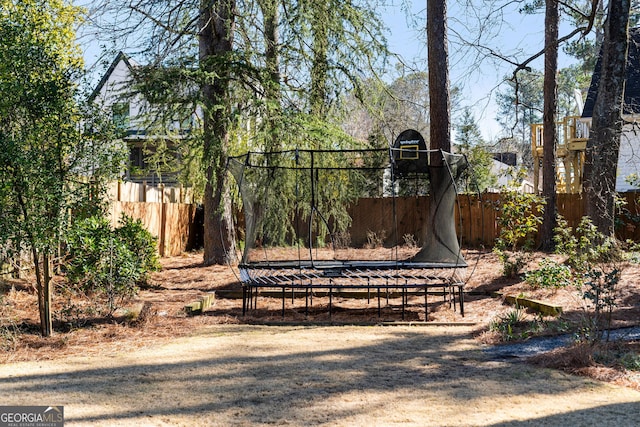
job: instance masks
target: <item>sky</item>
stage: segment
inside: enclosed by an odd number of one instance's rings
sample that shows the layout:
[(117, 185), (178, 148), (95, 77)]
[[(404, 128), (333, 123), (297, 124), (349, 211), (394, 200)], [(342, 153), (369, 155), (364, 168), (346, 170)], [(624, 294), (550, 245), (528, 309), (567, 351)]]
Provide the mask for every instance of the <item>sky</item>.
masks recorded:
[[(518, 12), (519, 2), (509, 2), (502, 0), (448, 0), (448, 22), (450, 82), (461, 89), (462, 97), (459, 111), (452, 111), (453, 116), (466, 106), (471, 108), (485, 140), (489, 142), (497, 140), (501, 135), (500, 126), (495, 119), (497, 110), (495, 95), (505, 77), (513, 72), (514, 66), (503, 61), (487, 58), (478, 63), (477, 59), (479, 51), (462, 45), (461, 40), (475, 40), (479, 43), (510, 56), (517, 62), (522, 61), (541, 49), (544, 43), (544, 18), (543, 14), (527, 15)], [(388, 42), (390, 50), (400, 56), (401, 61), (418, 71), (426, 71), (426, 0), (395, 0), (380, 13), (388, 30)], [(98, 43), (86, 37), (80, 41), (85, 51), (85, 64), (99, 71), (93, 74), (104, 73), (104, 68), (94, 64), (101, 53)], [(488, 21), (480, 16), (493, 9), (501, 11), (492, 15), (500, 23), (487, 26)], [(559, 60), (559, 67), (567, 66), (573, 60), (561, 54)], [(468, 7), (469, 3), (481, 4), (483, 8), (479, 13)], [(531, 65), (538, 70), (543, 68), (543, 59), (541, 58)], [(560, 27), (560, 36), (566, 34), (570, 29), (566, 23)], [(76, 0), (77, 4), (91, 5), (95, 0)], [(396, 69), (392, 61), (390, 70)]]
[[(448, 0), (448, 8), (449, 68), (451, 85), (460, 87), (462, 91), (462, 100), (461, 107), (470, 107), (479, 125), (485, 141), (495, 141), (500, 135), (500, 126), (495, 119), (497, 110), (495, 99), (496, 91), (500, 89), (505, 76), (511, 75), (515, 67), (504, 61), (487, 58), (478, 65), (476, 62), (478, 51), (461, 45), (461, 39), (471, 40), (475, 39), (497, 51), (503, 52), (519, 62), (524, 60), (541, 49), (544, 44), (544, 15), (540, 13), (533, 15), (526, 15), (518, 12), (518, 6), (511, 3), (509, 7), (503, 7), (500, 13), (492, 16), (501, 20), (499, 25), (487, 26), (487, 21), (477, 17), (481, 14), (486, 14), (490, 7), (491, 0), (471, 0), (486, 6), (480, 14), (465, 6), (468, 2), (464, 0)], [(389, 46), (391, 51), (400, 55), (404, 61), (422, 70), (426, 70), (426, 0), (408, 1), (409, 9), (404, 11), (398, 6), (388, 8), (383, 17), (389, 31)], [(576, 61), (560, 52), (559, 59), (559, 68), (567, 66)], [(560, 37), (570, 31), (569, 23), (565, 22), (560, 25)], [(543, 70), (543, 57), (532, 63), (533, 68)]]

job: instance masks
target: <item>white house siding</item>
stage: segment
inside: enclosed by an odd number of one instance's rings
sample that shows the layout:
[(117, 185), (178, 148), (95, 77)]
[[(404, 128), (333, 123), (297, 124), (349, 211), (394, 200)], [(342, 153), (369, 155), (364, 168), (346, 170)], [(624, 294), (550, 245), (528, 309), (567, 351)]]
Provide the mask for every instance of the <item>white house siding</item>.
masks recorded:
[(637, 191), (638, 187), (633, 186), (626, 182), (627, 177), (633, 174), (640, 176), (640, 135), (637, 128), (632, 125), (625, 125), (621, 138), (617, 172), (616, 190), (620, 192), (631, 191)]
[(115, 66), (112, 72), (105, 83), (100, 89), (97, 97), (104, 106), (110, 106), (120, 101), (122, 96), (129, 92), (128, 85), (131, 79), (131, 74), (129, 69), (124, 60), (119, 60)]
[[(99, 91), (96, 98), (98, 102), (105, 111), (110, 114), (111, 107), (118, 102), (127, 102), (129, 105), (129, 129), (137, 130), (144, 128), (142, 120), (144, 109), (147, 109), (145, 100), (139, 95), (131, 95), (131, 90), (129, 86), (132, 78), (131, 71), (124, 60), (120, 59), (116, 64), (113, 70), (107, 77), (106, 81)], [(129, 58), (129, 63), (134, 67), (138, 64)]]

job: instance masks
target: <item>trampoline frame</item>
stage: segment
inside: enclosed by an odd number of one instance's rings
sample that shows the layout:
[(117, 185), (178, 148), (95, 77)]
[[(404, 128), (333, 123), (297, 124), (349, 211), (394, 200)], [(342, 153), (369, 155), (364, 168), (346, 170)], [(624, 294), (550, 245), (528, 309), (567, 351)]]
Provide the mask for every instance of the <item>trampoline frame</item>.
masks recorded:
[[(444, 302), (464, 316), (464, 282), (457, 273), (457, 269), (463, 269), (468, 266), (462, 258), (458, 247), (458, 260), (454, 262), (413, 262), (409, 260), (378, 261), (356, 260), (296, 260), (247, 262), (247, 252), (238, 266), (242, 288), (242, 313), (244, 317), (249, 311), (257, 309), (258, 297), (263, 293), (279, 293), (282, 300), (281, 317), (285, 317), (287, 295), (294, 299), (304, 293), (305, 301), (305, 317), (309, 312), (310, 303), (313, 306), (313, 298), (323, 295), (329, 297), (328, 310), (331, 318), (333, 310), (333, 297), (346, 295), (349, 290), (366, 291), (368, 303), (370, 304), (372, 291), (377, 301), (378, 318), (382, 312), (381, 299), (386, 298), (388, 306), (389, 299), (399, 293), (402, 299), (401, 308), (402, 319), (405, 320), (405, 310), (410, 295), (424, 296), (424, 307), (425, 321), (428, 320), (429, 308), (428, 295), (442, 295)], [(304, 150), (314, 152), (356, 152), (361, 150)], [(388, 151), (393, 165), (393, 147)], [(357, 166), (345, 169), (358, 170)], [(455, 189), (455, 179), (451, 178)]]

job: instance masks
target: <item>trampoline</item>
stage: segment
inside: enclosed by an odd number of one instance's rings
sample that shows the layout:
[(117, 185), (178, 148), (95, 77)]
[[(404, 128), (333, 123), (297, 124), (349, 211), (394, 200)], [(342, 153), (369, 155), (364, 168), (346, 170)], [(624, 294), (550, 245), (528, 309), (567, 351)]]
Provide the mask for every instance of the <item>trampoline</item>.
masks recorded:
[(282, 317), (289, 298), (305, 298), (304, 313), (308, 313), (315, 296), (328, 297), (328, 312), (331, 317), (335, 298), (347, 296), (351, 292), (365, 293), (368, 303), (376, 299), (378, 316), (390, 297), (401, 298), (402, 319), (410, 297), (423, 301), (425, 322), (429, 314), (429, 298), (439, 298), (464, 316), (464, 287), (467, 264), (461, 253), (461, 237), (456, 230), (457, 187), (463, 171), (469, 166), (464, 156), (426, 148), (422, 138), (416, 131), (404, 131), (392, 147), (386, 149), (322, 150), (300, 149), (271, 152), (249, 152), (228, 159), (227, 168), (237, 184), (243, 222), (238, 224), (239, 246), (242, 252), (238, 269), (243, 291), (242, 315), (257, 308), (260, 294), (278, 295), (282, 300)]

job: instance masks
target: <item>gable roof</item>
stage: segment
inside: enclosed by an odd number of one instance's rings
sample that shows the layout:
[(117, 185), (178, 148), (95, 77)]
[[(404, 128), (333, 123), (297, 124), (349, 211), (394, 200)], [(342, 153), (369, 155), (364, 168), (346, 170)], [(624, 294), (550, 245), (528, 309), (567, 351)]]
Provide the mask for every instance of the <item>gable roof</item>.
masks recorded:
[(92, 102), (97, 96), (112, 74), (119, 63), (123, 61), (130, 71), (133, 71), (134, 65), (136, 65), (126, 54), (120, 51), (109, 67), (106, 72), (92, 92), (89, 97), (89, 101)]
[[(629, 30), (629, 40), (627, 58), (625, 88), (623, 110), (623, 114), (640, 114), (640, 28), (633, 28)], [(601, 69), (602, 47), (601, 49), (594, 70), (586, 101), (583, 108), (582, 117), (592, 117), (600, 79)]]

